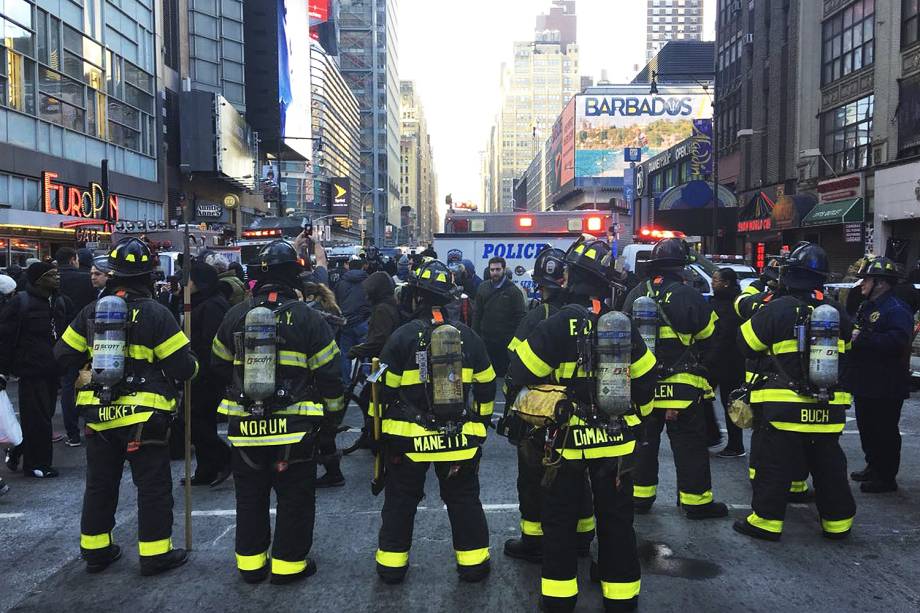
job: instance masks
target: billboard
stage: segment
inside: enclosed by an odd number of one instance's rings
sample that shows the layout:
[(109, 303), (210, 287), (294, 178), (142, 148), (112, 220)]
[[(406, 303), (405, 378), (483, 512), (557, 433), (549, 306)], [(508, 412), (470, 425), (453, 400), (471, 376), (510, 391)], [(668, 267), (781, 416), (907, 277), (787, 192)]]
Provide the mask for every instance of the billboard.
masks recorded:
[(308, 0), (308, 6), (309, 22), (311, 26), (323, 22), (328, 21), (330, 12), (330, 0)]
[(347, 177), (332, 177), (330, 181), (332, 190), (331, 196), (332, 200), (331, 215), (349, 216), (349, 205), (351, 198), (351, 193), (350, 179)]
[(622, 178), (625, 170), (624, 152), (625, 148), (641, 148), (642, 159), (649, 159), (693, 135), (693, 120), (712, 118), (711, 99), (700, 88), (699, 93), (621, 94), (578, 94), (575, 105), (575, 134), (574, 169), (576, 178)]
[(312, 128), (311, 95), (311, 64), (308, 7), (302, 0), (278, 0), (278, 99), (280, 114), (280, 133), (285, 144), (309, 160), (312, 156)]
[(549, 149), (552, 162), (553, 171), (550, 178), (549, 191), (553, 199), (571, 185), (575, 175), (575, 98), (573, 97), (566, 105), (554, 125)]

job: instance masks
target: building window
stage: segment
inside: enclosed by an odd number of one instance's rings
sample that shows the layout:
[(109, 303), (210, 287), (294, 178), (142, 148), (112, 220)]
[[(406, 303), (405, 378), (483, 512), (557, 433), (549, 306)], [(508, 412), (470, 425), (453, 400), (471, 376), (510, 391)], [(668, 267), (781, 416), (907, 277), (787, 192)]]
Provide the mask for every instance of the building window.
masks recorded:
[(874, 8), (875, 0), (858, 0), (823, 23), (823, 60), (822, 83), (827, 84), (874, 63)]
[(902, 26), (901, 47), (903, 48), (911, 45), (920, 40), (920, 0), (902, 0)]
[[(838, 174), (867, 167), (871, 164), (871, 144), (874, 106), (874, 94), (839, 107), (824, 114), (821, 120), (821, 133), (822, 151), (828, 162)], [(821, 164), (821, 176), (828, 173), (827, 165)]]

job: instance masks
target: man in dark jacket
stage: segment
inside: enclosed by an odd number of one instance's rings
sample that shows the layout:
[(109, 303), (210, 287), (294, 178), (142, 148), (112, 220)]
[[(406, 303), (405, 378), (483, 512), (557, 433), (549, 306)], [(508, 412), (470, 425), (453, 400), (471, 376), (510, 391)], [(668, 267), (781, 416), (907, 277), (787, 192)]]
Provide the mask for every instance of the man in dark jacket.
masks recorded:
[(23, 457), (23, 471), (26, 476), (38, 478), (56, 477), (58, 473), (52, 466), (52, 418), (55, 408), (60, 373), (53, 355), (54, 345), (67, 326), (68, 301), (58, 295), (60, 280), (58, 270), (50, 264), (38, 262), (31, 265), (26, 272), (27, 280), (26, 290), (9, 301), (0, 316), (0, 389), (6, 388), (6, 377), (11, 374), (19, 376), (19, 407), (24, 439), (22, 445), (9, 452), (7, 463), (12, 470), (18, 468), (20, 453)]
[[(366, 340), (368, 332), (368, 320), (370, 316), (370, 307), (367, 294), (362, 284), (369, 276), (363, 269), (365, 261), (357, 256), (352, 256), (348, 263), (349, 270), (344, 274), (336, 284), (334, 289), (337, 303), (347, 324), (340, 331), (338, 341), (339, 349), (343, 355), (347, 355), (352, 346), (362, 343)], [(351, 378), (351, 360), (345, 359), (341, 361), (342, 367), (342, 377), (344, 385), (348, 385)]]
[(867, 464), (866, 469), (850, 474), (855, 481), (862, 481), (860, 490), (869, 494), (897, 491), (896, 476), (899, 468), (901, 443), (899, 421), (904, 400), (909, 394), (909, 361), (913, 319), (908, 309), (894, 294), (893, 289), (899, 278), (895, 263), (887, 258), (879, 257), (867, 261), (860, 273), (863, 278), (860, 288), (865, 300), (860, 306), (856, 318), (851, 348), (843, 380), (847, 388), (854, 396), (858, 429)]
[(473, 329), (484, 341), (497, 377), (504, 377), (507, 369), (508, 361), (507, 347), (525, 314), (524, 296), (520, 289), (506, 276), (506, 261), (500, 257), (495, 257), (489, 260), (489, 282), (483, 282), (479, 287), (475, 297), (473, 315)]

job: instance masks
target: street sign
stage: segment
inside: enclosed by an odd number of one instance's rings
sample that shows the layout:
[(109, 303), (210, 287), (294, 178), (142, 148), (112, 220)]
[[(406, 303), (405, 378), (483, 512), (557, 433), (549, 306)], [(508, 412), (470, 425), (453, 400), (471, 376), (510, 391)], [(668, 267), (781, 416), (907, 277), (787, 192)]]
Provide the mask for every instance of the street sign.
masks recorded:
[(636, 163), (641, 162), (642, 153), (642, 149), (638, 147), (628, 147), (624, 149), (624, 161)]
[(848, 243), (859, 243), (863, 241), (863, 224), (861, 223), (848, 223), (844, 224), (844, 240)]

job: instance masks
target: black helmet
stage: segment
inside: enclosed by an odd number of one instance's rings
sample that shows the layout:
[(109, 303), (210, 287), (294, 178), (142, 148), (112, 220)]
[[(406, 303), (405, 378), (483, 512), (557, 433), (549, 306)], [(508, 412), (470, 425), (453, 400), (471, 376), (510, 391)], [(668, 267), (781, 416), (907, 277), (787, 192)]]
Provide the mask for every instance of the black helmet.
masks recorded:
[(582, 235), (568, 249), (565, 256), (565, 261), (568, 265), (570, 284), (574, 289), (575, 285), (586, 283), (590, 286), (595, 287), (599, 285), (609, 286), (612, 272), (611, 248), (604, 241), (598, 240), (589, 235)]
[(536, 259), (532, 275), (532, 280), (536, 286), (541, 287), (557, 289), (562, 287), (564, 282), (564, 274), (566, 263), (566, 254), (562, 250), (554, 248), (547, 248), (540, 252)]
[(425, 292), (436, 298), (449, 300), (452, 296), (453, 285), (451, 282), (451, 274), (445, 264), (437, 260), (431, 259), (427, 259), (410, 275), (409, 282), (415, 289)]
[(108, 256), (108, 267), (114, 277), (136, 277), (152, 273), (157, 264), (147, 244), (137, 238), (129, 237), (118, 242)]
[(889, 258), (880, 256), (869, 258), (868, 256), (864, 261), (857, 274), (861, 278), (883, 278), (895, 284), (900, 278), (900, 276), (897, 264)]
[(809, 290), (820, 287), (829, 274), (829, 265), (826, 252), (819, 246), (811, 243), (802, 243), (789, 255), (781, 269), (780, 282), (792, 289)]
[(649, 262), (651, 266), (659, 268), (676, 267), (683, 267), (689, 263), (690, 259), (690, 251), (686, 242), (679, 238), (666, 238), (657, 242), (652, 250)]
[(781, 263), (780, 259), (775, 257), (769, 259), (761, 274), (762, 279), (766, 282), (774, 281), (778, 281)]
[(259, 253), (256, 261), (250, 264), (266, 272), (269, 268), (284, 265), (292, 265), (300, 267), (301, 263), (298, 257), (297, 251), (291, 243), (282, 239), (278, 239), (273, 241), (264, 247)]

